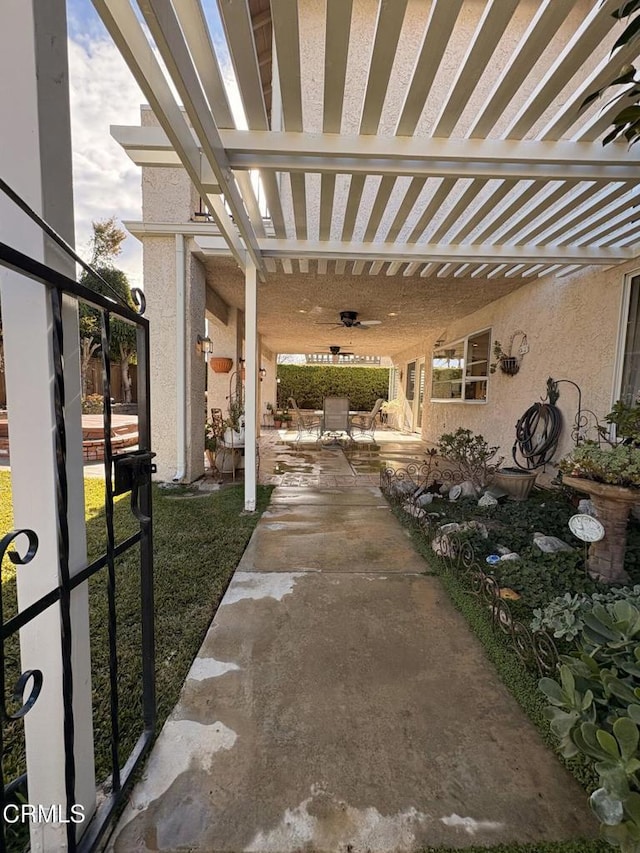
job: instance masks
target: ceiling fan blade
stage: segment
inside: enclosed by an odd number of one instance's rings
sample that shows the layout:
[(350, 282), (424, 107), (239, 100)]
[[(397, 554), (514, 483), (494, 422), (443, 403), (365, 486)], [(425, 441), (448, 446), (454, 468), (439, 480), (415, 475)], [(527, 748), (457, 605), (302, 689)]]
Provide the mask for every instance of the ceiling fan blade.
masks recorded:
[(363, 320), (355, 324), (355, 325), (366, 326), (370, 326), (377, 325), (381, 324), (382, 321), (378, 320)]

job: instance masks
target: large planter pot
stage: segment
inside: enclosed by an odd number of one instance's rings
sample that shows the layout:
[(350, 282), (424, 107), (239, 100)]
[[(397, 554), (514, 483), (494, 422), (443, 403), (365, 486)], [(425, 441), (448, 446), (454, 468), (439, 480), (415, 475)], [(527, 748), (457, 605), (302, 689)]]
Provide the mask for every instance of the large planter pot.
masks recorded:
[(244, 446), (245, 438), (245, 430), (243, 426), (239, 431), (234, 430), (231, 428), (227, 428), (224, 433), (223, 440), (226, 446), (231, 447), (239, 447)]
[(213, 357), (209, 359), (209, 363), (213, 371), (217, 373), (228, 373), (231, 369), (234, 361), (230, 358), (217, 357)]
[(240, 450), (229, 447), (218, 450), (215, 457), (215, 466), (220, 473), (229, 473), (233, 472), (239, 468), (242, 457)]
[(628, 516), (632, 507), (640, 502), (640, 490), (632, 488), (600, 483), (586, 479), (564, 475), (562, 480), (563, 484), (589, 495), (595, 507), (598, 519), (604, 527), (605, 534), (603, 539), (590, 545), (587, 568), (590, 575), (607, 583), (626, 583), (629, 579), (624, 569), (624, 560), (626, 545)]
[(523, 470), (516, 468), (502, 468), (495, 472), (493, 484), (499, 488), (507, 492), (509, 496), (518, 501), (526, 500), (529, 496), (535, 482), (537, 476), (537, 472)]

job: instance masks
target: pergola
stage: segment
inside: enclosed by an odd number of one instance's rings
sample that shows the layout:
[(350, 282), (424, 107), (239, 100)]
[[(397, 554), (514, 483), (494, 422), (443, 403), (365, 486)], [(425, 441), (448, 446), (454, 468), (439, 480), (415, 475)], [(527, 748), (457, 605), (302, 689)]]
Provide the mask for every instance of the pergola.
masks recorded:
[[(432, 327), (476, 309), (539, 276), (564, 276), (589, 265), (608, 267), (636, 257), (640, 226), (635, 206), (638, 193), (638, 151), (622, 145), (602, 146), (601, 139), (623, 101), (579, 109), (586, 96), (613, 80), (638, 51), (635, 44), (610, 53), (621, 28), (612, 16), (619, 0), (434, 0), (430, 3), (407, 0), (328, 0), (321, 4), (307, 0), (217, 0), (247, 127), (236, 118), (201, 0), (139, 0), (139, 17), (128, 0), (92, 0), (154, 111), (159, 127), (114, 127), (112, 133), (139, 166), (184, 167), (211, 214), (212, 223), (188, 223), (182, 231), (194, 237), (199, 256), (246, 272), (244, 293), (237, 272), (215, 286), (222, 298), (247, 310), (247, 401), (255, 394), (256, 281), (270, 283), (260, 302), (259, 333), (272, 352), (304, 352), (307, 342), (332, 343), (317, 320), (332, 320), (345, 308), (386, 316), (403, 304), (401, 315), (349, 343), (361, 354), (392, 353), (420, 339), (429, 320)], [(169, 233), (171, 224), (127, 223), (137, 235)]]

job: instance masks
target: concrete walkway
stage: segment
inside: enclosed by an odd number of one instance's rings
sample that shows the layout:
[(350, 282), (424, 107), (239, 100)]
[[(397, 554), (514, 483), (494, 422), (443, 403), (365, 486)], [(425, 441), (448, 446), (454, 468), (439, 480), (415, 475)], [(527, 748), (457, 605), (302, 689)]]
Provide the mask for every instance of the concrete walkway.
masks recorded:
[(426, 567), (375, 486), (343, 488), (279, 486), (259, 524), (189, 674), (179, 702), (163, 730), (114, 837), (112, 849), (119, 852), (192, 850), (204, 853), (251, 851), (290, 853), (300, 850), (387, 853), (438, 845), (456, 847), (595, 836), (597, 827), (587, 808), (585, 794), (547, 748), (487, 662), (482, 649), (448, 599), (437, 577), (424, 575)]

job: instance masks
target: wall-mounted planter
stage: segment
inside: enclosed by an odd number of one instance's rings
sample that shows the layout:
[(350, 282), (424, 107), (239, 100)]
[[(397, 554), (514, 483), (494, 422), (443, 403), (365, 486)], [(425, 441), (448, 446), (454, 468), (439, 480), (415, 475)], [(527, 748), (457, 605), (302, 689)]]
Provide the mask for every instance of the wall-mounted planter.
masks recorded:
[(520, 366), (519, 360), (515, 357), (504, 357), (500, 359), (499, 364), (501, 372), (511, 376), (515, 375), (518, 373)]
[(210, 366), (214, 372), (219, 373), (228, 373), (231, 369), (234, 361), (230, 358), (216, 357), (212, 357), (209, 361)]

